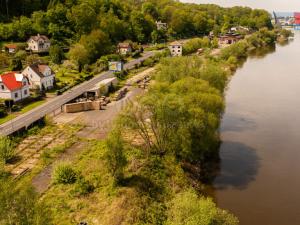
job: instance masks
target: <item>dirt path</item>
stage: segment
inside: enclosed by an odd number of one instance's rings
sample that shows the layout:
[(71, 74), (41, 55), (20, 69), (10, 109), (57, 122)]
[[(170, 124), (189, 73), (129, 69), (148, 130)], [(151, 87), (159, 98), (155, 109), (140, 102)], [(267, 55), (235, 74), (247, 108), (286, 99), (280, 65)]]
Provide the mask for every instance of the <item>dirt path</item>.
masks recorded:
[[(97, 111), (90, 111), (82, 113), (78, 113), (77, 117), (71, 114), (72, 117), (75, 118), (71, 123), (78, 123), (78, 120), (86, 126), (76, 134), (77, 136), (82, 138), (89, 139), (98, 139), (100, 140), (105, 138), (107, 134), (111, 127), (112, 123), (124, 106), (135, 97), (143, 92), (141, 89), (133, 87), (127, 94), (125, 98), (121, 99), (120, 101), (114, 102), (108, 105), (105, 110)], [(49, 165), (39, 174), (33, 178), (32, 183), (35, 188), (39, 193), (43, 193), (50, 187), (51, 183), (51, 174), (54, 166), (57, 162), (65, 160), (69, 161), (73, 161), (78, 154), (85, 149), (87, 143), (83, 141), (75, 144), (69, 148), (57, 159), (53, 163)], [(62, 117), (67, 115), (61, 115)]]

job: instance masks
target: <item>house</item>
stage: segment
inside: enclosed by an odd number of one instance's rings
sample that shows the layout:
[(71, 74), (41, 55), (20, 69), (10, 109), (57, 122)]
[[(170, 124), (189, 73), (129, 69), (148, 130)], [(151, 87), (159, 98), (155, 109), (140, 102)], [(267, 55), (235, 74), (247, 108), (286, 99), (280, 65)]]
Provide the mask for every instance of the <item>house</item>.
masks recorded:
[(167, 30), (168, 26), (167, 27), (167, 23), (164, 23), (160, 21), (156, 21), (157, 30)]
[(221, 45), (228, 44), (230, 45), (235, 43), (238, 42), (238, 41), (243, 39), (243, 36), (238, 34), (232, 33), (227, 33), (227, 34), (220, 36), (219, 37), (219, 44)]
[(18, 48), (16, 44), (5, 44), (4, 47), (4, 52), (9, 52), (7, 53), (13, 54), (17, 52), (17, 48)]
[(230, 32), (235, 33), (233, 32), (248, 33), (250, 32), (250, 29), (246, 27), (240, 26), (236, 26), (238, 27), (232, 27), (230, 28)]
[(173, 42), (169, 44), (169, 49), (171, 53), (171, 54), (173, 57), (176, 56), (182, 56), (183, 50), (183, 44), (177, 41)]
[(27, 42), (28, 46), (27, 50), (37, 53), (42, 53), (49, 52), (50, 46), (51, 45), (50, 41), (47, 36), (38, 34), (39, 35), (33, 36), (31, 36)]
[(25, 68), (25, 69), (22, 73), (27, 77), (30, 83), (30, 88), (33, 89), (48, 90), (54, 87), (55, 79), (55, 74), (49, 66), (45, 64), (35, 63)]
[(132, 52), (133, 50), (132, 45), (129, 43), (119, 43), (118, 46), (118, 53), (122, 55), (126, 55)]
[(5, 99), (11, 99), (16, 102), (24, 99), (30, 96), (29, 87), (29, 82), (27, 78), (22, 74), (21, 74), (14, 72), (10, 72), (0, 75), (0, 98)]

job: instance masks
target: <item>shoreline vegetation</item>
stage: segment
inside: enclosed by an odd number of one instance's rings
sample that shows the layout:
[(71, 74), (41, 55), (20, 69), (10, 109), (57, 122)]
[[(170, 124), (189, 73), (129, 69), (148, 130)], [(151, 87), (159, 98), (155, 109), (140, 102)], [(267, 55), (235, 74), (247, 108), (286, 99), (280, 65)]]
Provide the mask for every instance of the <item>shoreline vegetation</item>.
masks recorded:
[[(30, 176), (13, 181), (4, 169), (4, 163), (11, 158), (15, 144), (8, 138), (0, 139), (0, 155), (4, 159), (0, 164), (0, 223), (9, 225), (18, 224), (46, 225), (55, 224), (71, 225), (80, 223), (114, 225), (123, 224), (210, 225), (235, 225), (239, 223), (238, 218), (227, 211), (218, 208), (211, 198), (206, 196), (205, 190), (213, 181), (218, 170), (220, 140), (218, 130), (222, 114), (225, 108), (224, 93), (230, 78), (253, 51), (274, 46), (276, 41), (285, 41), (292, 34), (284, 30), (273, 30), (269, 15), (265, 10), (255, 10), (245, 7), (222, 8), (214, 5), (205, 5), (185, 4), (173, 1), (152, 1), (135, 4), (131, 1), (90, 1), (51, 1), (44, 11), (26, 11), (26, 18), (17, 9), (10, 13), (20, 17), (15, 19), (0, 17), (0, 21), (9, 23), (0, 23), (0, 38), (9, 41), (18, 41), (35, 32), (50, 34), (55, 45), (71, 47), (79, 68), (97, 61), (97, 58), (109, 53), (114, 43), (129, 38), (137, 42), (162, 41), (166, 39), (175, 39), (198, 35), (203, 37), (212, 30), (216, 33), (227, 32), (232, 25), (248, 26), (256, 31), (242, 40), (223, 49), (216, 55), (212, 56), (209, 50), (215, 48), (216, 42), (208, 42), (207, 38), (195, 38), (184, 45), (184, 54), (195, 53), (200, 48), (209, 49), (205, 54), (162, 59), (156, 69), (148, 92), (129, 104), (115, 122), (113, 128), (105, 140), (88, 140), (81, 138), (87, 145), (73, 162), (62, 162), (55, 166), (52, 175), (52, 183), (49, 189), (41, 195), (37, 194), (32, 187)], [(166, 36), (154, 29), (156, 19), (166, 20), (170, 26)], [(104, 44), (103, 52), (93, 51), (98, 49)], [(86, 14), (86, 7), (90, 8), (90, 13)]]

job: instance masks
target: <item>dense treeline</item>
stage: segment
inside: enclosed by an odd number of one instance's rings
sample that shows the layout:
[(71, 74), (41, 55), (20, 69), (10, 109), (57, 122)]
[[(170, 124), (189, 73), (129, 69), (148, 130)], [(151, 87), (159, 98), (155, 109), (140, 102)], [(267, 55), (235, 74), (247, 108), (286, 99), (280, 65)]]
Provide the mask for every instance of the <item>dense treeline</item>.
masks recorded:
[[(161, 1), (155, 0), (144, 1), (128, 0), (124, 1), (116, 0), (71, 0), (61, 1), (57, 0), (45, 1), (33, 0), (29, 1), (9, 0), (9, 17), (6, 19), (6, 5), (4, 0), (1, 0), (1, 13), (3, 21), (11, 20), (11, 23), (4, 24), (0, 24), (0, 40), (7, 40), (24, 41), (31, 34), (40, 33), (50, 35), (54, 41), (61, 42), (77, 42), (82, 35), (86, 35), (95, 30), (100, 30), (106, 33), (112, 42), (128, 39), (143, 43), (164, 38), (165, 34), (171, 37), (181, 38), (196, 35), (204, 35), (213, 30), (216, 32), (227, 32), (231, 26), (239, 25), (246, 26), (255, 30), (264, 27), (271, 27), (270, 15), (265, 10), (255, 10), (245, 7), (222, 8), (215, 5), (207, 5), (185, 4), (171, 0), (165, 0)], [(168, 23), (168, 30), (165, 32), (157, 31), (155, 23), (158, 20)]]

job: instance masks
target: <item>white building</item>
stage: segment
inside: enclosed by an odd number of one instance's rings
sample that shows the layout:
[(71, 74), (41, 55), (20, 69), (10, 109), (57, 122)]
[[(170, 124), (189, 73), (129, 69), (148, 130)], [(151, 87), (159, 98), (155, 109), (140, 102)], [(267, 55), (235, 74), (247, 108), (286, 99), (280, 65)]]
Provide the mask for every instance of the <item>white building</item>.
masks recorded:
[(48, 90), (53, 88), (54, 87), (55, 79), (55, 74), (48, 65), (36, 63), (37, 64), (33, 64), (25, 68), (25, 69), (22, 73), (27, 77), (30, 83), (30, 88), (33, 89)]
[(50, 46), (51, 45), (50, 41), (47, 36), (38, 34), (39, 35), (33, 36), (32, 35), (28, 41), (27, 40), (28, 47), (27, 49), (31, 51), (36, 53), (40, 53), (49, 52)]
[(164, 23), (160, 21), (156, 21), (157, 30), (167, 30), (168, 26), (167, 27), (167, 23)]
[(171, 53), (171, 54), (173, 57), (176, 56), (182, 56), (183, 50), (183, 44), (177, 41), (173, 42), (169, 44), (169, 49)]
[(133, 48), (131, 44), (129, 43), (119, 43), (118, 46), (118, 53), (122, 55), (126, 55), (132, 52), (133, 50)]
[(5, 99), (11, 99), (16, 102), (24, 99), (30, 96), (29, 87), (29, 82), (27, 78), (21, 74), (14, 72), (11, 72), (0, 75), (0, 98)]

